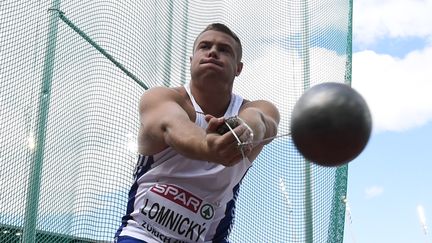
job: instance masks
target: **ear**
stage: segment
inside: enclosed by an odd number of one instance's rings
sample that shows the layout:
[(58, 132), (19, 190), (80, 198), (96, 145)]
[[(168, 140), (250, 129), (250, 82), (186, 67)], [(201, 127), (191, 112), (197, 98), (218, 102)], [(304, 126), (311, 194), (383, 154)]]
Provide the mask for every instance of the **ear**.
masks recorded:
[(236, 76), (239, 76), (243, 68), (243, 63), (241, 62), (240, 61), (237, 65)]

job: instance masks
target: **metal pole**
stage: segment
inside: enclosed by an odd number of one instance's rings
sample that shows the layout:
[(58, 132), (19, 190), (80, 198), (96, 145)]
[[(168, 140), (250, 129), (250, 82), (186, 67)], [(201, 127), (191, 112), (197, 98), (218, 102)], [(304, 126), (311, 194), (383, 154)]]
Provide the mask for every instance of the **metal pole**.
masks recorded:
[[(334, 190), (334, 194), (332, 202), (332, 206), (330, 218), (330, 225), (328, 233), (328, 238), (327, 242), (332, 243), (343, 242), (344, 234), (345, 217), (346, 209), (346, 203), (343, 201), (346, 200), (347, 192), (348, 168), (348, 163), (347, 165), (341, 166), (336, 169), (335, 175)], [(348, 0), (349, 4), (348, 22), (346, 56), (347, 56), (345, 67), (345, 84), (351, 85), (352, 61), (352, 30), (353, 8), (353, 0)]]
[(349, 7), (348, 26), (347, 41), (347, 45), (346, 52), (347, 56), (345, 68), (345, 82), (346, 84), (351, 85), (352, 77), (352, 33), (353, 13), (353, 0), (348, 0), (349, 2)]
[(173, 38), (172, 39), (173, 31), (173, 8), (174, 8), (173, 4), (174, 4), (172, 0), (169, 1), (168, 16), (168, 21), (169, 19), (168, 26), (168, 37), (165, 51), (164, 72), (163, 78), (164, 86), (169, 87), (171, 82), (171, 75), (172, 53), (171, 55), (172, 50), (172, 46)]
[(343, 243), (344, 233), (345, 213), (346, 205), (344, 200), (346, 200), (347, 189), (347, 185), (348, 165), (343, 165), (336, 169), (335, 174), (335, 179), (333, 188), (334, 192), (332, 200), (332, 207), (330, 213), (330, 225), (329, 225), (327, 241), (329, 243)]
[[(312, 200), (311, 171), (312, 169), (311, 162), (305, 159), (305, 214), (305, 243), (313, 243), (313, 217)], [(304, 90), (308, 89), (310, 86), (310, 61), (309, 50), (310, 46), (309, 27), (309, 19), (308, 4), (308, 0), (304, 0), (302, 5), (303, 11), (303, 21), (304, 25), (302, 39), (303, 54), (302, 58), (303, 62)]]
[(186, 82), (186, 60), (188, 60), (187, 55), (187, 39), (188, 27), (188, 23), (189, 17), (188, 19), (189, 9), (189, 0), (186, 0), (185, 3), (184, 17), (183, 21), (183, 25), (182, 32), (183, 30), (183, 35), (182, 42), (183, 40), (182, 51), (182, 56), (183, 58), (181, 68), (181, 75), (180, 79), (182, 84), (185, 84)]
[(68, 19), (64, 14), (64, 13), (58, 10), (59, 15), (60, 19), (70, 27), (90, 44), (94, 47), (103, 55), (108, 59), (117, 67), (123, 71), (127, 76), (131, 78), (139, 85), (146, 90), (149, 88), (137, 77), (128, 70), (112, 56), (94, 41), (85, 33), (81, 30)]
[[(32, 163), (30, 166), (25, 213), (22, 243), (32, 243), (36, 241), (36, 229), (40, 191), (42, 169), (43, 165), (45, 143), (46, 131), (49, 107), (54, 62), (55, 56), (56, 40), (58, 25), (58, 16), (57, 12), (52, 12), (49, 21), (49, 25), (46, 50), (44, 63), (41, 92), (39, 98), (38, 124), (37, 125), (36, 144), (35, 149), (32, 154)], [(52, 0), (52, 9), (58, 9), (60, 5), (60, 0)]]

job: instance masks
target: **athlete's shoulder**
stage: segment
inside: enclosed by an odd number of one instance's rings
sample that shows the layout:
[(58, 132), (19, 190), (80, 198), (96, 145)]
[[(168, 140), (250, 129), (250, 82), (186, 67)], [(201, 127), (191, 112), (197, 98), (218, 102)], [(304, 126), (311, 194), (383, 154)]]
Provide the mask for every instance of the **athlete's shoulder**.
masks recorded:
[(180, 87), (167, 87), (159, 86), (157, 87), (153, 87), (147, 90), (142, 94), (140, 102), (141, 103), (171, 101), (175, 101), (179, 103), (184, 102), (186, 91), (184, 91), (184, 88)]
[(140, 100), (139, 109), (140, 113), (142, 114), (147, 111), (152, 111), (161, 109), (165, 109), (165, 105), (170, 103), (179, 105), (182, 109), (186, 111), (192, 121), (195, 119), (195, 110), (184, 87), (155, 87), (146, 91), (142, 96)]
[(166, 95), (173, 96), (178, 95), (181, 93), (180, 90), (181, 87), (173, 87), (156, 86), (146, 90), (143, 94), (143, 96), (149, 96)]
[(270, 109), (277, 110), (277, 108), (271, 101), (265, 100), (252, 100), (254, 101), (248, 100), (244, 100), (242, 105), (242, 109), (248, 108), (249, 107), (262, 108), (266, 107), (264, 108)]

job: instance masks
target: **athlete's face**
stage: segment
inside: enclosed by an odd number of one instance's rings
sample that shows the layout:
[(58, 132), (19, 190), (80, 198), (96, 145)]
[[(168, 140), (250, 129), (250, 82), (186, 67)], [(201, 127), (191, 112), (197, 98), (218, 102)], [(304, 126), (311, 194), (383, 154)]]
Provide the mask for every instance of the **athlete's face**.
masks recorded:
[(231, 81), (240, 74), (243, 66), (239, 59), (238, 44), (232, 37), (222, 32), (211, 30), (203, 32), (197, 39), (194, 48), (193, 55), (190, 59), (191, 63), (191, 75), (193, 79), (200, 78), (211, 77), (223, 80), (227, 80)]

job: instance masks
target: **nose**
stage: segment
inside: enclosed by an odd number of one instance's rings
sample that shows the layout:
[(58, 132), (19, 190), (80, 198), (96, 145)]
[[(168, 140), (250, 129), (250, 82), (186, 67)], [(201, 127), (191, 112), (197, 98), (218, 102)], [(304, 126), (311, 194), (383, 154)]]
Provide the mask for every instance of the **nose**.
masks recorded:
[(208, 53), (208, 57), (217, 58), (218, 56), (217, 48), (216, 45), (211, 45), (213, 46), (209, 49)]

